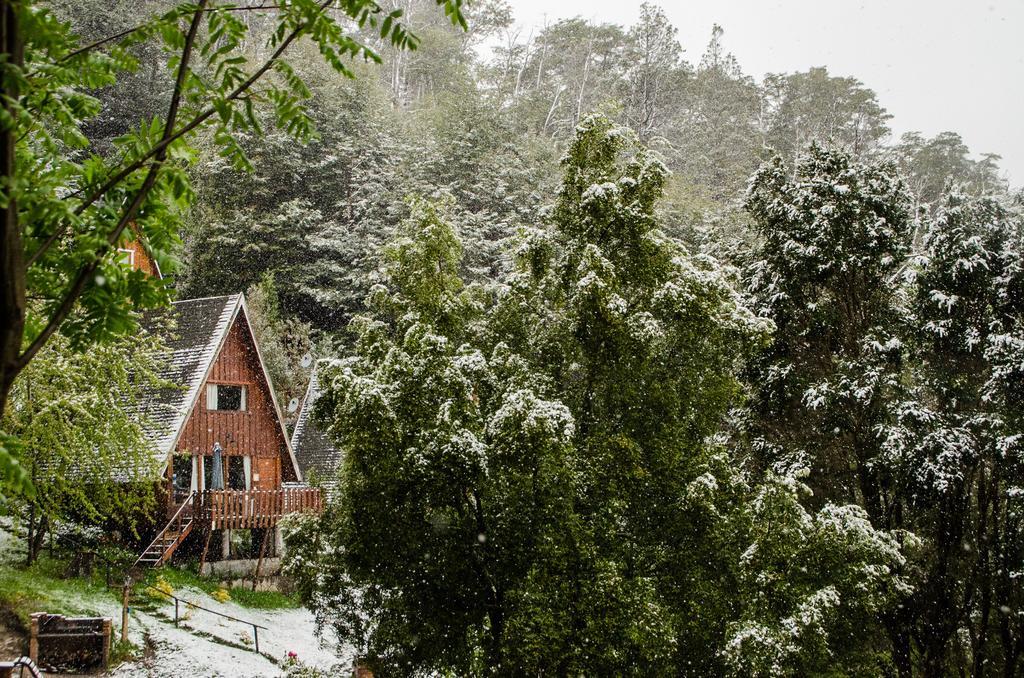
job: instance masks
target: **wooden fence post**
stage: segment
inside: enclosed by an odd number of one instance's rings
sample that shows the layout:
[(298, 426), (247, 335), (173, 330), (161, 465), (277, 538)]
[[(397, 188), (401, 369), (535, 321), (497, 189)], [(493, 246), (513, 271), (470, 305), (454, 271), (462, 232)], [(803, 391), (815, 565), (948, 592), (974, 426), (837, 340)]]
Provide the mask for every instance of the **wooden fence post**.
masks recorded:
[(122, 613), (121, 636), (121, 640), (124, 644), (128, 642), (128, 627), (129, 609), (131, 582), (130, 577), (126, 577), (123, 587), (122, 598)]
[(108, 669), (110, 664), (110, 658), (112, 638), (112, 620), (109, 618), (103, 618), (103, 666), (104, 670)]
[(43, 613), (36, 613), (31, 615), (30, 628), (30, 633), (29, 656), (33, 662), (38, 664), (39, 650), (39, 642), (38, 638), (39, 632), (40, 619), (43, 615)]

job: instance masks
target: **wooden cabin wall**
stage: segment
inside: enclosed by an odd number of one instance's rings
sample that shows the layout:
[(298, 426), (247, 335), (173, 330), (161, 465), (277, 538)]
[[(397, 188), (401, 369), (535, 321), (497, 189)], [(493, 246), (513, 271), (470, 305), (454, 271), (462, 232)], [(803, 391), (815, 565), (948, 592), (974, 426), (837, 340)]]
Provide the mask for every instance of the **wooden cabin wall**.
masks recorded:
[(132, 268), (135, 270), (140, 270), (148, 275), (152, 277), (158, 277), (158, 270), (154, 260), (149, 254), (139, 240), (135, 239), (122, 246), (122, 249), (127, 249), (133, 251), (134, 255)]
[(281, 486), (283, 470), (284, 480), (295, 479), (281, 430), (276, 418), (269, 388), (265, 380), (244, 318), (240, 314), (229, 332), (224, 345), (212, 368), (207, 384), (244, 385), (247, 391), (247, 409), (243, 411), (207, 410), (207, 387), (203, 384), (199, 399), (185, 426), (177, 446), (178, 452), (196, 452), (209, 456), (215, 442), (219, 442), (226, 456), (237, 455), (248, 455), (252, 457), (253, 489), (275, 489)]

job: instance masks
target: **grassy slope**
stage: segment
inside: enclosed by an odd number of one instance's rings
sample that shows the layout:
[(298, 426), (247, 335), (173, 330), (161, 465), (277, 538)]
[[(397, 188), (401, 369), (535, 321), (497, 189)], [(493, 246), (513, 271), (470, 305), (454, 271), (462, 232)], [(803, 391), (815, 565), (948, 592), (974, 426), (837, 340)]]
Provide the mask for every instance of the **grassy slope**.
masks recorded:
[(30, 567), (9, 563), (0, 564), (0, 606), (13, 613), (26, 629), (31, 613), (40, 611), (77, 616), (109, 615), (111, 610), (119, 606), (117, 591), (107, 588), (101, 571), (94, 571), (93, 576), (88, 578), (61, 578), (68, 562), (43, 556)]
[[(0, 563), (0, 608), (13, 615), (22, 629), (27, 629), (30, 616), (33, 612), (44, 611), (72, 616), (105, 616), (113, 614), (120, 608), (120, 588), (107, 588), (103, 563), (97, 559), (92, 576), (63, 578), (69, 561), (60, 557), (52, 558), (45, 552), (33, 566), (26, 567), (20, 559)], [(157, 584), (160, 577), (175, 590), (190, 588), (202, 591), (214, 597), (225, 588), (220, 582), (174, 567), (164, 567), (158, 570), (148, 572), (145, 581), (135, 584), (133, 598), (151, 598), (156, 592), (146, 586)], [(285, 609), (301, 607), (297, 598), (275, 591), (253, 591), (244, 587), (226, 589), (231, 600), (244, 607), (256, 609)], [(115, 580), (120, 574), (114, 571), (113, 576)]]
[[(281, 609), (296, 608), (301, 606), (297, 598), (277, 591), (253, 591), (249, 588), (243, 587), (234, 587), (227, 590), (231, 600), (244, 607), (258, 609)], [(161, 577), (175, 589), (188, 588), (198, 589), (214, 597), (217, 592), (225, 588), (219, 581), (209, 578), (199, 576), (190, 571), (174, 567), (163, 567), (150, 578), (155, 580), (157, 576)]]

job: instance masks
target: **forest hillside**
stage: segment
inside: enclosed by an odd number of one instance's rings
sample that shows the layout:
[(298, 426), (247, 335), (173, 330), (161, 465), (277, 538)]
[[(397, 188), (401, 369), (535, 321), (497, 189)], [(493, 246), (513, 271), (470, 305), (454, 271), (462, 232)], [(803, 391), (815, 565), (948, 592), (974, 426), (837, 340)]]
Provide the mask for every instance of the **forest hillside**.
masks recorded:
[[(7, 189), (0, 343), (0, 477), (8, 511), (26, 525), (27, 560), (37, 559), (55, 525), (117, 525), (121, 541), (138, 539), (155, 507), (148, 480), (174, 482), (165, 464), (155, 470), (131, 395), (160, 380), (159, 337), (138, 331), (140, 312), (180, 300), (246, 293), (246, 318), (290, 427), (316, 367), (318, 397), (305, 414), (337, 454), (331, 478), (298, 478), (329, 490), (322, 514), (283, 518), (284, 569), (320, 630), (381, 675), (1016, 676), (1024, 670), (1024, 193), (1005, 179), (997, 149), (970, 149), (956, 132), (898, 135), (871, 84), (823, 66), (792, 73), (751, 73), (731, 54), (728, 26), (708, 26), (706, 45), (685, 45), (661, 8), (645, 2), (629, 27), (563, 16), (524, 34), (505, 0), (285, 0), (251, 5), (163, 0), (0, 2), (10, 9), (0, 146)], [(126, 248), (140, 243), (164, 278), (123, 266)]]

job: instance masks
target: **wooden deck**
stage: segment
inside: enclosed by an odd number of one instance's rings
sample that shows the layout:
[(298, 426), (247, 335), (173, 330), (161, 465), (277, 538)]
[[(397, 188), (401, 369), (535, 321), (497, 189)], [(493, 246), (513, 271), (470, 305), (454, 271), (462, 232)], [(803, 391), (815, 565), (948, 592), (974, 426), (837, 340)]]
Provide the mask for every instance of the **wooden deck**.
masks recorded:
[(199, 515), (201, 520), (208, 521), (211, 529), (240, 529), (274, 527), (283, 516), (294, 513), (322, 513), (324, 504), (323, 496), (320, 488), (304, 487), (286, 487), (272, 490), (207, 490), (199, 493)]

